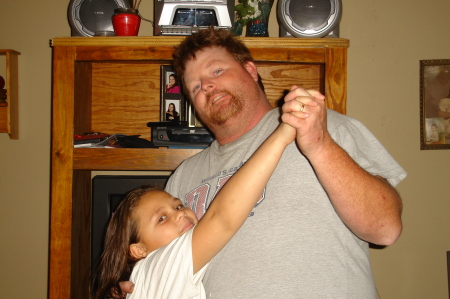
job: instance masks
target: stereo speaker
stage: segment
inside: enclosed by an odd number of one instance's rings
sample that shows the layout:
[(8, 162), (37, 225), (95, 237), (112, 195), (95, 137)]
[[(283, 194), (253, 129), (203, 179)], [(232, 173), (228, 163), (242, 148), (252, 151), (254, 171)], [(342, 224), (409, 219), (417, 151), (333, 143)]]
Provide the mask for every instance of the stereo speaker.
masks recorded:
[(99, 32), (114, 32), (112, 21), (112, 17), (116, 8), (129, 8), (130, 4), (129, 0), (71, 0), (68, 9), (68, 18), (71, 29), (71, 36), (93, 36)]
[(333, 37), (339, 37), (339, 24), (342, 13), (342, 4), (341, 0), (279, 0), (277, 7), (277, 15), (280, 27), (280, 37), (297, 37), (310, 38)]

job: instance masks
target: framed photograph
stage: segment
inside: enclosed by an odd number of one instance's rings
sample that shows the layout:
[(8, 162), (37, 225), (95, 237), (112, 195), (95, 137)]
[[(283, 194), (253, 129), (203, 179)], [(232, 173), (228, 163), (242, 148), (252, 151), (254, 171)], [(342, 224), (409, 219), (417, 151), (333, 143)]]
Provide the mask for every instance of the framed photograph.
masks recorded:
[(161, 121), (164, 122), (178, 122), (183, 120), (181, 111), (182, 111), (181, 99), (164, 99), (161, 104), (162, 109), (161, 110), (162, 114), (161, 117)]
[(177, 122), (186, 120), (184, 99), (182, 91), (182, 87), (174, 71), (173, 66), (169, 65), (161, 65), (161, 93), (160, 116), (160, 122)]
[(437, 60), (420, 60), (420, 137), (421, 139), (420, 143), (422, 151), (423, 150), (450, 149), (450, 59), (441, 59)]

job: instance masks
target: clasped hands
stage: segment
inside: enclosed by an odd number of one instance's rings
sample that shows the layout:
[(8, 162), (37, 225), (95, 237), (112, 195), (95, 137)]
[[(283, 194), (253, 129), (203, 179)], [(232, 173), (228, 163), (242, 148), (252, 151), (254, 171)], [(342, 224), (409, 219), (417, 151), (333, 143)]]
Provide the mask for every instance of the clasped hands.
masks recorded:
[(304, 89), (294, 85), (284, 99), (285, 102), (282, 107), (282, 121), (290, 125), (296, 129), (296, 141), (303, 154), (307, 157), (319, 153), (331, 140), (327, 130), (327, 114), (325, 100), (325, 96), (316, 90)]

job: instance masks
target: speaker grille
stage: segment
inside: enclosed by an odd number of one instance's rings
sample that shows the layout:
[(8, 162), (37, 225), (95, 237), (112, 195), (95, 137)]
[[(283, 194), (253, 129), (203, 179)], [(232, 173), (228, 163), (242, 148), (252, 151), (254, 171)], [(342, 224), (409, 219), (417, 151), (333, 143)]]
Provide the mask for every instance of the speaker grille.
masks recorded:
[(98, 31), (113, 31), (112, 21), (111, 19), (114, 13), (114, 9), (119, 8), (129, 8), (129, 0), (71, 0), (68, 9), (68, 19), (71, 29), (71, 36), (93, 36)]
[(112, 23), (111, 18), (114, 13), (114, 9), (118, 8), (117, 3), (113, 0), (105, 0), (101, 1), (85, 1), (81, 4), (79, 12), (81, 22), (85, 27), (93, 35), (98, 31), (104, 30), (108, 30), (113, 31)]
[(297, 27), (301, 30), (313, 29), (317, 30), (321, 29), (326, 26), (331, 13), (334, 9), (330, 1), (323, 1), (305, 0), (300, 1), (290, 1), (288, 5), (288, 12), (294, 22), (294, 26)]
[(329, 35), (329, 37), (338, 37), (338, 26), (340, 21), (342, 9), (342, 4), (341, 0), (279, 0), (277, 7), (277, 14), (280, 25), (280, 36), (283, 37), (289, 34), (296, 37), (325, 37)]

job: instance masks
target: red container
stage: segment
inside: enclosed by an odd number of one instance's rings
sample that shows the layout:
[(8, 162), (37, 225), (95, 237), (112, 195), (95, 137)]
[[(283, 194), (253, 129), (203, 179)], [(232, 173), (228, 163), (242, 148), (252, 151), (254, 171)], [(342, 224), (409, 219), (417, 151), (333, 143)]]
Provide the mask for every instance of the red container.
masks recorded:
[(138, 10), (130, 8), (119, 8), (114, 10), (115, 14), (112, 17), (112, 21), (116, 37), (117, 36), (137, 36), (139, 31), (141, 19), (138, 14)]

